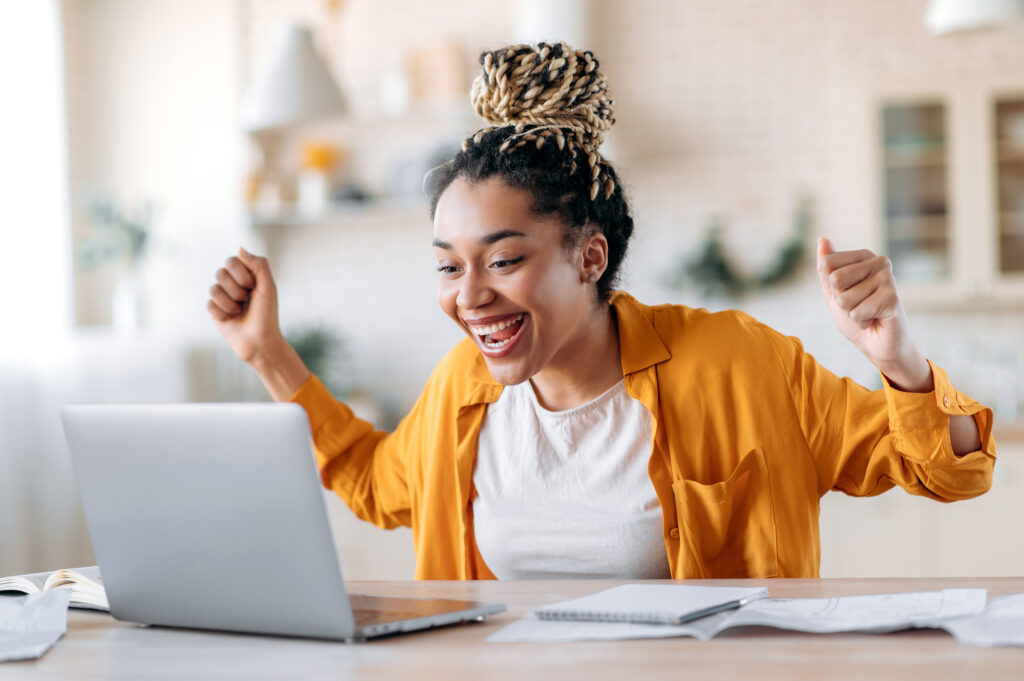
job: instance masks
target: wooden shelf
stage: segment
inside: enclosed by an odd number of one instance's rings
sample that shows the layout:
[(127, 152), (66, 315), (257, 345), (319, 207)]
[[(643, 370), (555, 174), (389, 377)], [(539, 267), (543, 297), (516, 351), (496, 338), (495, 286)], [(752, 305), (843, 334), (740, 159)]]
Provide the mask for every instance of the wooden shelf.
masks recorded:
[(1024, 237), (1024, 210), (1020, 211), (1004, 211), (999, 214), (999, 233), (1003, 236), (1019, 236)]
[(281, 227), (315, 225), (342, 225), (356, 223), (378, 222), (385, 223), (398, 220), (422, 219), (425, 223), (429, 221), (429, 205), (423, 201), (372, 200), (363, 202), (352, 202), (348, 204), (333, 204), (321, 213), (310, 214), (300, 210), (296, 205), (286, 204), (277, 210), (269, 211), (251, 210), (248, 215), (250, 225), (257, 227)]
[(887, 168), (939, 167), (944, 167), (947, 163), (945, 147), (935, 147), (914, 151), (889, 148), (885, 149), (885, 164)]
[(1024, 143), (1001, 140), (997, 142), (996, 158), (998, 163), (1019, 163), (1024, 162)]
[(897, 278), (897, 285), (901, 301), (908, 313), (926, 312), (931, 313), (968, 313), (989, 312), (994, 313), (1015, 312), (1019, 310), (1024, 292), (1024, 275), (1003, 274), (997, 284), (998, 291), (966, 291), (961, 286), (945, 281), (926, 284), (918, 282), (903, 284)]
[(891, 241), (936, 240), (948, 240), (948, 216), (944, 214), (921, 214), (919, 215), (903, 215), (886, 217), (886, 223), (888, 227), (887, 239)]

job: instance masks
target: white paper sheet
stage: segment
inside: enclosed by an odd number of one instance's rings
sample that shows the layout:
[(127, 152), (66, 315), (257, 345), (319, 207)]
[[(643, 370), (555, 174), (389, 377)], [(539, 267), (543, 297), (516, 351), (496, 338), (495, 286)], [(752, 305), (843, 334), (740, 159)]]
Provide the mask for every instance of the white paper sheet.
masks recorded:
[(1024, 593), (990, 598), (980, 615), (952, 619), (936, 625), (951, 633), (959, 642), (979, 646), (1024, 646)]
[(54, 645), (65, 633), (67, 625), (67, 613), (70, 596), (69, 589), (59, 588), (24, 597), (0, 597), (0, 661), (31, 659), (40, 657)]
[[(876, 633), (916, 627), (937, 627), (951, 619), (980, 615), (985, 607), (987, 592), (983, 589), (950, 589), (942, 591), (815, 599), (795, 599), (757, 600), (738, 610), (725, 612), (682, 625), (654, 625), (587, 622), (543, 621), (531, 613), (487, 638), (491, 642), (604, 640), (685, 636), (707, 640), (727, 629), (743, 626), (756, 625), (818, 633), (859, 631)], [(969, 625), (963, 624), (965, 632)]]
[(719, 630), (748, 625), (756, 625), (815, 633), (857, 632), (882, 633), (910, 628), (933, 627), (943, 619), (980, 614), (985, 607), (987, 593), (985, 589), (947, 589), (942, 591), (871, 595), (810, 599), (771, 599), (754, 602), (732, 614)]

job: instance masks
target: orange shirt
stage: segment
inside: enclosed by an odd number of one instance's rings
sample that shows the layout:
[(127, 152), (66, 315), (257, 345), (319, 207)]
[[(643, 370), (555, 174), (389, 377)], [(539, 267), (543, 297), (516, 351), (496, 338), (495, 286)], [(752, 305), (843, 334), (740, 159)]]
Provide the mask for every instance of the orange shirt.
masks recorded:
[[(912, 493), (947, 502), (977, 496), (990, 487), (995, 457), (991, 410), (953, 389), (944, 371), (932, 365), (935, 388), (931, 394), (905, 393), (892, 388), (883, 377), (883, 389), (871, 391), (820, 366), (794, 337), (786, 337), (737, 310), (715, 313), (675, 305), (644, 306), (626, 293), (613, 295), (626, 390), (652, 413), (653, 425), (650, 475), (663, 512), (663, 536), (673, 578), (816, 577), (820, 568), (819, 498), (832, 489), (856, 496), (876, 495), (897, 485)], [(493, 578), (476, 549), (472, 522), (473, 474), (477, 439), (488, 404), (498, 399), (503, 387), (492, 379), (481, 354), (470, 339), (463, 340), (436, 366), (416, 404), (392, 434), (379, 431), (334, 399), (314, 376), (290, 398), (308, 411), (322, 483), (341, 496), (358, 517), (385, 528), (412, 526), (418, 579), (464, 579)], [(981, 433), (982, 449), (957, 458), (952, 451), (948, 423), (951, 414), (973, 415)]]

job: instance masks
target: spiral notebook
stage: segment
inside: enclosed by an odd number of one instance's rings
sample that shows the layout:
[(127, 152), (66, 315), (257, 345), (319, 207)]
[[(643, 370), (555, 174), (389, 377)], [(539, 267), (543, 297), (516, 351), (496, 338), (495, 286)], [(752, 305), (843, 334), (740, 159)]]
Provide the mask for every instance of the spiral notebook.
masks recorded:
[(768, 590), (764, 588), (717, 587), (707, 586), (626, 584), (584, 597), (537, 608), (533, 612), (539, 619), (554, 620), (647, 623), (672, 625), (692, 621), (722, 611), (741, 607), (750, 602), (768, 597)]

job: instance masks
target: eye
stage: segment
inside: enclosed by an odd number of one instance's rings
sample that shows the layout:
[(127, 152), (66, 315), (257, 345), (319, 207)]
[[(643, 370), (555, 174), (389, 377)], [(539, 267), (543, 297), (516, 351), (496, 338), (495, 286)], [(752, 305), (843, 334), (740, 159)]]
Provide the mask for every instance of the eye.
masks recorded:
[(458, 272), (458, 268), (453, 265), (446, 264), (442, 264), (437, 267), (437, 271), (440, 273), (450, 275), (454, 274)]
[(491, 267), (497, 269), (505, 269), (514, 265), (524, 260), (525, 255), (520, 257), (509, 259), (505, 259), (497, 260), (491, 263)]

